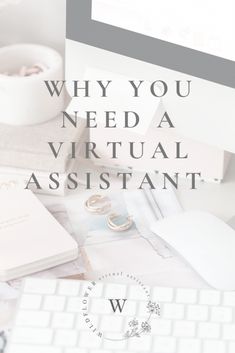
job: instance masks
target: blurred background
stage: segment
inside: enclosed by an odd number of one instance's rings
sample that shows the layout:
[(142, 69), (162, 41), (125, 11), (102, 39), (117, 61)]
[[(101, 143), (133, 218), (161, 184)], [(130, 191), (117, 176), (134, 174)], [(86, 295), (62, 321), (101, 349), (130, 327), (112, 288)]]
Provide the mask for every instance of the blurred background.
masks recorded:
[(0, 0), (0, 46), (21, 42), (29, 42), (47, 45), (56, 49), (62, 54), (64, 53), (66, 18), (66, 0), (16, 0)]

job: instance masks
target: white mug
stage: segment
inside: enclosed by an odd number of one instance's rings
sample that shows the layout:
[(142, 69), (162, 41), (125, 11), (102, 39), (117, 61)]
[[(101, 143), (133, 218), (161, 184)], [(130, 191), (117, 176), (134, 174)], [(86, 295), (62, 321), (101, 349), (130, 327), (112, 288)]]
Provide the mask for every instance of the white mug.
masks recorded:
[[(44, 81), (59, 80), (63, 80), (64, 73), (63, 66), (63, 61), (61, 55), (54, 50), (50, 48), (39, 45), (29, 44), (17, 44), (0, 48), (0, 123), (15, 125), (31, 125), (38, 124), (53, 118), (59, 114), (64, 108), (65, 95), (64, 88), (59, 98), (57, 95), (51, 96)], [(31, 67), (39, 63), (45, 66), (45, 70), (35, 75), (21, 77), (19, 76), (5, 75), (4, 72), (13, 73), (19, 72), (22, 66)]]

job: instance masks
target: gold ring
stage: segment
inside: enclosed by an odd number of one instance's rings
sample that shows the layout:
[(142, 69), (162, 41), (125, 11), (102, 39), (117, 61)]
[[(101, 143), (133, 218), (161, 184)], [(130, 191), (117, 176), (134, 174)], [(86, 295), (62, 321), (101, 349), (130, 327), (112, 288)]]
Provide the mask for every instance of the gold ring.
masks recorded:
[[(85, 203), (85, 207), (88, 212), (95, 214), (104, 214), (108, 212), (111, 208), (111, 204), (109, 199), (105, 196), (99, 195), (92, 195)], [(97, 204), (102, 204), (99, 206), (95, 204)]]
[(125, 223), (119, 225), (114, 222), (114, 220), (120, 217), (120, 216), (114, 213), (113, 213), (108, 216), (107, 224), (108, 222), (108, 227), (112, 230), (118, 232), (122, 232), (127, 230), (131, 228), (133, 224), (133, 221), (131, 216), (128, 216)]

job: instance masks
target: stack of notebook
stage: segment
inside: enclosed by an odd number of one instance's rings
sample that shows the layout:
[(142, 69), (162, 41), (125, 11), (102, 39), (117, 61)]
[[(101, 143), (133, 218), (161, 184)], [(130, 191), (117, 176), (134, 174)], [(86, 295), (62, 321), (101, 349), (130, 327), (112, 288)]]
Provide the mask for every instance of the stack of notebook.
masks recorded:
[[(64, 185), (67, 179), (67, 175), (70, 171), (74, 163), (74, 159), (71, 158), (71, 142), (76, 142), (77, 148), (76, 154), (79, 155), (79, 150), (82, 146), (82, 142), (85, 137), (85, 128), (83, 120), (80, 121), (76, 129), (72, 124), (67, 124), (66, 128), (62, 128), (62, 117), (60, 116), (41, 125), (27, 126), (22, 126), (18, 127), (0, 124), (0, 180), (8, 175), (12, 179), (21, 180), (26, 184), (29, 180), (31, 175), (34, 173), (42, 189), (37, 188), (35, 184), (30, 184), (30, 187), (36, 192), (50, 193), (50, 190), (48, 185), (50, 181), (48, 176), (52, 173), (60, 173), (60, 187), (52, 192), (63, 195), (65, 190)], [(53, 142), (55, 150), (55, 152), (59, 152), (57, 159), (53, 154), (53, 151), (47, 142)], [(59, 150), (60, 142), (63, 142), (63, 146)]]

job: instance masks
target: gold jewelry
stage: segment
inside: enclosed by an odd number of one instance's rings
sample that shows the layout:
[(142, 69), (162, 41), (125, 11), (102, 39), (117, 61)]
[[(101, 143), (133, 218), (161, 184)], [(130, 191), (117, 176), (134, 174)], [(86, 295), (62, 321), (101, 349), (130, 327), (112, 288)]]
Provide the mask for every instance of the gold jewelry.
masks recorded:
[(113, 213), (109, 215), (107, 219), (108, 227), (112, 230), (118, 232), (122, 232), (127, 230), (131, 228), (133, 224), (133, 221), (131, 216), (129, 216), (126, 218), (126, 222), (122, 224), (118, 225), (115, 222), (114, 224), (114, 220), (120, 217), (120, 216), (114, 213)]
[[(103, 214), (107, 213), (110, 209), (111, 208), (111, 204), (109, 200), (106, 196), (98, 195), (92, 195), (85, 203), (85, 207), (88, 212), (95, 214)], [(97, 204), (102, 204), (104, 205), (96, 206), (94, 205)]]

